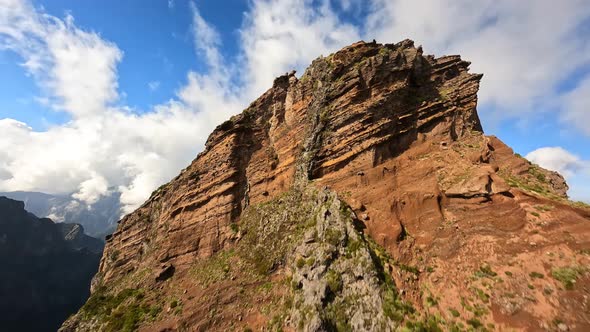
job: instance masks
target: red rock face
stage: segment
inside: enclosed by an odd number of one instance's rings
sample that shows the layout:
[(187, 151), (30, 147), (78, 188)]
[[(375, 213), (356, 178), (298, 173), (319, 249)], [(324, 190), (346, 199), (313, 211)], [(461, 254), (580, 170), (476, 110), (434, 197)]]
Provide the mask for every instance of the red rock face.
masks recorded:
[[(468, 63), (456, 56), (437, 59), (422, 56), (421, 49), (416, 49), (409, 40), (399, 44), (385, 46), (374, 44), (358, 43), (342, 50), (330, 57), (316, 60), (300, 80), (290, 74), (277, 78), (273, 87), (241, 114), (219, 126), (208, 139), (205, 150), (179, 176), (156, 192), (139, 210), (123, 219), (120, 226), (110, 239), (107, 251), (118, 250), (123, 254), (112, 267), (107, 254), (100, 267), (106, 280), (113, 274), (135, 268), (142, 263), (153, 260), (181, 265), (200, 257), (207, 257), (227, 245), (231, 234), (229, 227), (232, 222), (238, 222), (244, 206), (267, 200), (288, 189), (293, 183), (298, 161), (307, 157), (302, 170), (310, 180), (321, 179), (351, 189), (359, 182), (381, 179), (388, 184), (387, 177), (395, 173), (394, 165), (387, 166), (414, 143), (441, 136), (449, 142), (473, 131), (482, 131), (474, 108), (480, 76), (467, 73)], [(358, 177), (355, 172), (370, 169), (370, 174)], [(153, 252), (145, 253), (155, 243), (159, 245)], [(388, 207), (376, 207), (388, 216)], [(391, 233), (395, 239), (399, 233), (399, 226)]]
[[(172, 278), (187, 278), (184, 272), (196, 263), (234, 246), (240, 235), (231, 229), (239, 227), (244, 209), (275, 199), (299, 182), (310, 182), (318, 188), (326, 187), (350, 205), (362, 223), (365, 234), (386, 250), (392, 258), (385, 265), (404, 297), (423, 313), (437, 313), (449, 322), (456, 321), (476, 327), (489, 325), (488, 329), (516, 329), (559, 328), (590, 329), (588, 304), (587, 275), (588, 256), (583, 253), (590, 247), (590, 212), (566, 200), (567, 186), (560, 175), (542, 169), (517, 156), (497, 138), (484, 136), (476, 111), (478, 86), (482, 75), (468, 73), (469, 63), (456, 56), (435, 57), (422, 55), (422, 50), (407, 40), (394, 45), (359, 42), (325, 58), (316, 59), (299, 80), (293, 73), (277, 78), (270, 89), (243, 112), (219, 126), (208, 139), (205, 150), (177, 177), (156, 191), (144, 205), (121, 221), (117, 231), (108, 239), (96, 283), (103, 285), (115, 285), (131, 275), (162, 272), (174, 265), (176, 272)], [(560, 289), (560, 273), (574, 268), (577, 282), (573, 290)], [(199, 309), (199, 300), (184, 299)], [(543, 273), (543, 278), (529, 277), (532, 272)], [(251, 324), (265, 320), (256, 315)], [(197, 325), (194, 317), (184, 322)]]

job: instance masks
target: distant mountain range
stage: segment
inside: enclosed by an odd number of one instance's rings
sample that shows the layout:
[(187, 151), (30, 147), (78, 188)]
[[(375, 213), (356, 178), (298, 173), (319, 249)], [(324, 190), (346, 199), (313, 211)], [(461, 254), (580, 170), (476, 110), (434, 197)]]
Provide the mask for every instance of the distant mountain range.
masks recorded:
[(116, 228), (117, 222), (120, 217), (120, 194), (116, 192), (102, 198), (94, 204), (90, 206), (80, 201), (75, 199), (70, 195), (53, 195), (37, 192), (16, 191), (14, 192), (0, 192), (0, 196), (5, 196), (12, 199), (24, 202), (26, 210), (41, 218), (50, 218), (55, 222), (74, 223), (78, 223), (83, 226), (86, 234), (97, 238), (104, 239), (106, 235), (112, 233)]
[(39, 218), (25, 210), (25, 203), (0, 196), (0, 331), (55, 331), (66, 318), (80, 308), (89, 296), (91, 279), (97, 271), (103, 247), (103, 242), (84, 234), (82, 226), (78, 224), (56, 223), (47, 218)]

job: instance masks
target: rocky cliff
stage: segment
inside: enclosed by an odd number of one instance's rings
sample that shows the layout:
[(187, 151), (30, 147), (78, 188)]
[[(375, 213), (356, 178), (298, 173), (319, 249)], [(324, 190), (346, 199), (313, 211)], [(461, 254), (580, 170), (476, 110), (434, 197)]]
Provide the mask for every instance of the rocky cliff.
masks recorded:
[(76, 224), (55, 224), (49, 219), (36, 217), (25, 210), (23, 202), (0, 197), (0, 326), (3, 331), (55, 331), (66, 318), (77, 311), (87, 299), (90, 294), (90, 281), (97, 270), (102, 250), (102, 242), (84, 235), (82, 227)]
[(408, 39), (397, 44), (357, 43), (314, 61), (299, 79), (292, 73), (277, 78), (271, 88), (245, 110), (216, 128), (209, 138), (204, 151), (172, 181), (158, 189), (138, 210), (122, 219), (107, 244), (93, 287), (93, 295), (83, 308), (62, 326), (62, 331), (111, 330), (221, 330), (390, 331), (405, 328), (412, 330), (485, 330), (590, 329), (589, 290), (590, 209), (567, 200), (564, 178), (525, 161), (495, 137), (484, 136), (476, 110), (478, 85), (482, 75), (468, 73), (469, 64), (458, 56), (428, 57)]

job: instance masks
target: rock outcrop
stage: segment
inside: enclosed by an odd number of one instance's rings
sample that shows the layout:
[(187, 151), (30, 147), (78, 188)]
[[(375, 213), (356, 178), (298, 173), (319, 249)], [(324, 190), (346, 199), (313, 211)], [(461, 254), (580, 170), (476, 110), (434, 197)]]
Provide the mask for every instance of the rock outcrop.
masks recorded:
[(91, 252), (96, 254), (101, 255), (104, 248), (104, 243), (100, 240), (89, 236), (84, 233), (84, 229), (81, 224), (73, 223), (56, 223), (55, 225), (61, 233), (63, 238), (67, 243), (70, 248), (76, 250), (87, 250)]
[(102, 241), (84, 236), (81, 226), (76, 224), (55, 224), (50, 219), (44, 218), (39, 219), (25, 210), (23, 202), (0, 197), (0, 299), (0, 326), (7, 331), (55, 331), (66, 318), (77, 311), (88, 298), (90, 294), (90, 282), (97, 270), (102, 250)]
[(428, 57), (408, 39), (397, 44), (357, 43), (315, 61), (299, 79), (292, 73), (277, 78), (271, 88), (240, 114), (221, 124), (209, 137), (204, 151), (171, 182), (159, 188), (138, 210), (122, 219), (115, 233), (109, 237), (89, 302), (62, 326), (63, 331), (138, 329), (148, 331), (176, 330), (289, 329), (312, 331), (349, 330), (387, 331), (405, 327), (411, 330), (516, 329), (552, 329), (561, 324), (572, 330), (590, 329), (588, 304), (590, 209), (567, 200), (564, 178), (525, 161), (495, 137), (485, 137), (476, 110), (478, 88), (482, 75), (468, 73), (469, 64), (458, 56)]

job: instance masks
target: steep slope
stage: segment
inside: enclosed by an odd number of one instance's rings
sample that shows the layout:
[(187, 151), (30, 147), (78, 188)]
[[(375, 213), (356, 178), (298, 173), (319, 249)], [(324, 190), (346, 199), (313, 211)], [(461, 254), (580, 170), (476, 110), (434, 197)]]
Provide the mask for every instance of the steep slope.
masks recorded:
[[(49, 219), (44, 218), (40, 219), (25, 211), (23, 202), (0, 197), (0, 300), (0, 326), (7, 331), (55, 331), (70, 314), (75, 313), (88, 298), (91, 279), (97, 270), (103, 244), (98, 240), (80, 235), (73, 236), (72, 230), (83, 231), (80, 225), (64, 224), (55, 224)], [(69, 229), (68, 234), (61, 232), (65, 228)]]
[(79, 223), (83, 226), (86, 233), (90, 236), (102, 239), (107, 235), (112, 233), (116, 227), (116, 221), (120, 218), (121, 214), (120, 203), (119, 198), (120, 194), (114, 191), (106, 196), (102, 197), (95, 203), (90, 206), (85, 203), (75, 199), (70, 195), (52, 195), (36, 192), (17, 191), (13, 192), (0, 192), (0, 196), (4, 196), (16, 200), (25, 202), (25, 208), (30, 212), (40, 217), (49, 218), (57, 222), (72, 223)]
[(218, 127), (208, 139), (205, 150), (175, 179), (158, 189), (143, 206), (121, 220), (116, 232), (109, 236), (91, 298), (79, 313), (64, 324), (61, 330), (232, 330), (278, 328), (312, 331), (335, 330), (393, 331), (403, 326), (411, 330), (518, 329), (562, 328), (583, 330), (590, 327), (588, 309), (588, 250), (590, 246), (590, 210), (567, 201), (567, 186), (560, 175), (539, 168), (516, 155), (497, 138), (484, 136), (476, 111), (477, 93), (481, 76), (468, 73), (469, 63), (457, 56), (427, 57), (408, 40), (392, 45), (360, 42), (314, 61), (299, 80), (293, 73), (278, 77), (271, 88), (243, 112)]

